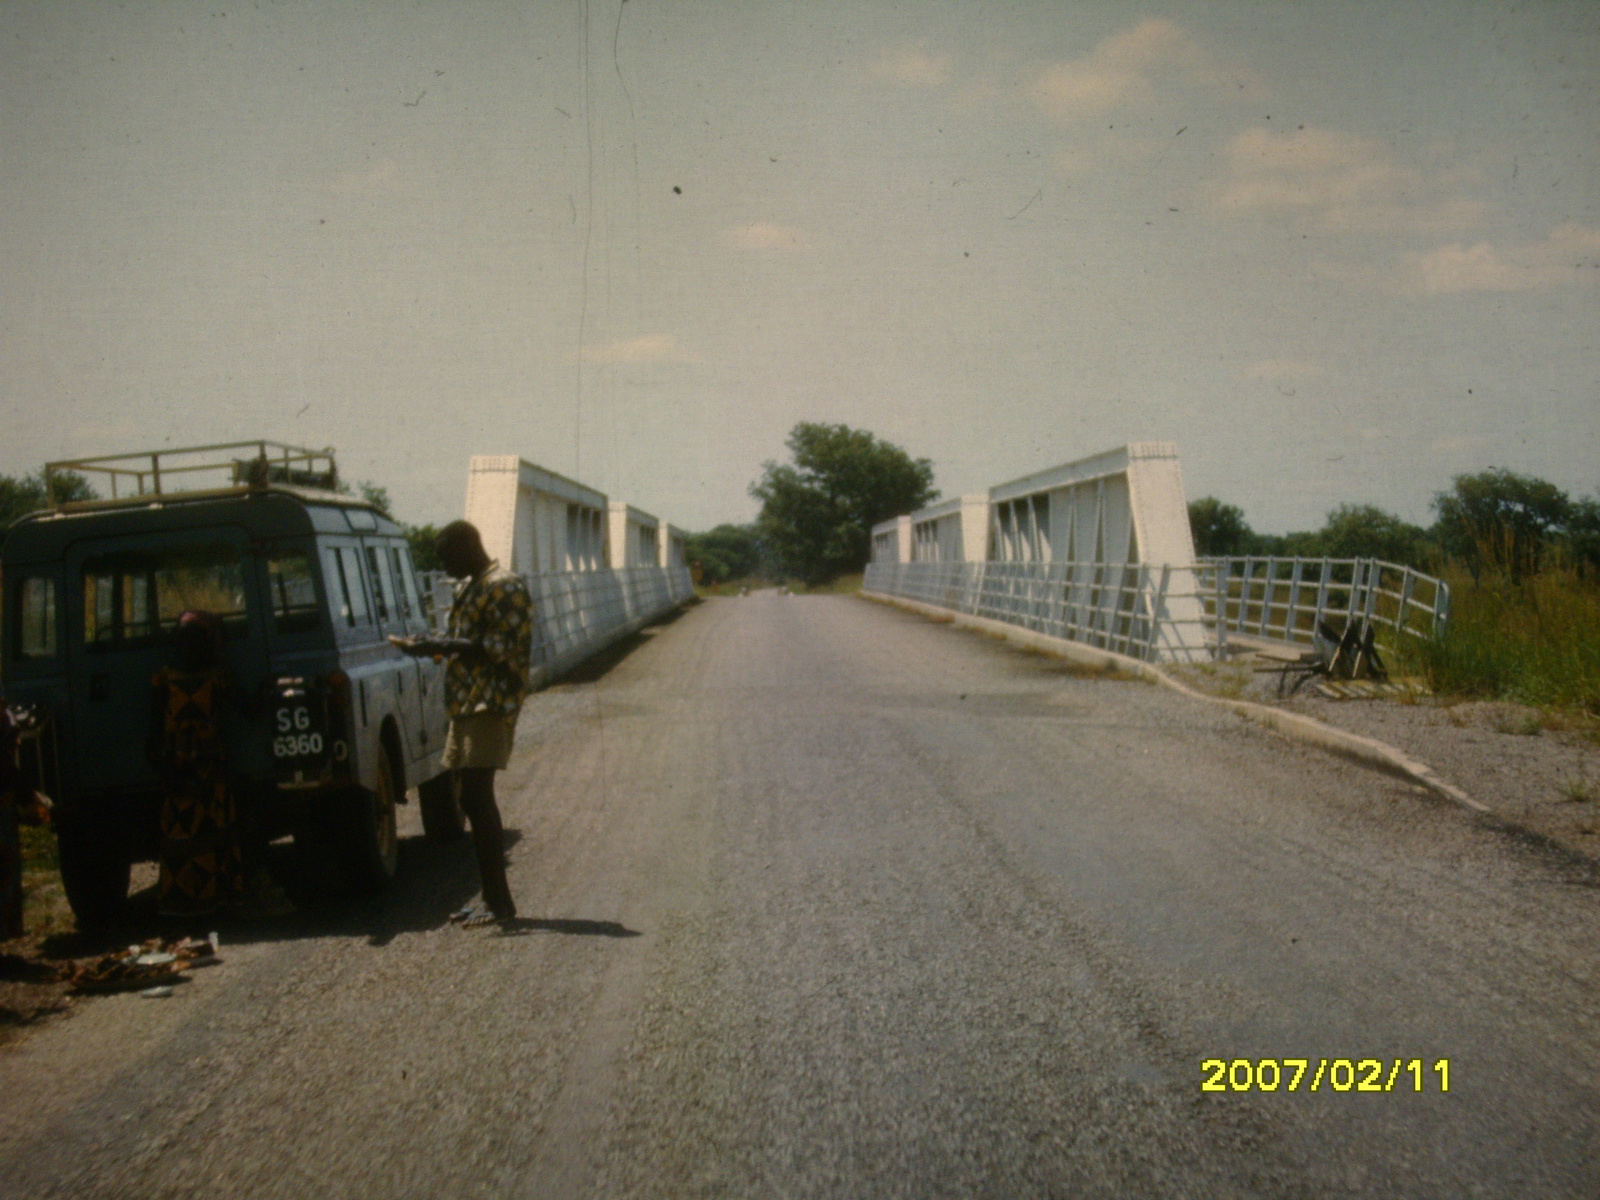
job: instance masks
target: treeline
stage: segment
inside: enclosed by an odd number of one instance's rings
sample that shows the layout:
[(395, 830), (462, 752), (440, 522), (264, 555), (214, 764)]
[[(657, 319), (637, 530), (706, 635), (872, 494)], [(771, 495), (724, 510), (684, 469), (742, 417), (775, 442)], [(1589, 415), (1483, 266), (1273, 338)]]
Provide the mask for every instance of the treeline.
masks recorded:
[(1456, 476), (1450, 488), (1433, 496), (1434, 523), (1424, 529), (1372, 505), (1342, 504), (1329, 513), (1322, 530), (1275, 535), (1254, 532), (1238, 507), (1207, 496), (1189, 504), (1189, 513), (1196, 551), (1201, 557), (1246, 556), (1376, 558), (1434, 573), (1456, 563), (1476, 577), (1486, 568), (1520, 579), (1551, 565), (1600, 571), (1600, 498), (1575, 498), (1548, 481), (1500, 469)]
[(57, 504), (98, 498), (97, 494), (83, 476), (69, 472), (62, 472), (48, 482), (42, 470), (36, 474), (15, 477), (0, 475), (0, 535), (19, 519), (27, 514)]

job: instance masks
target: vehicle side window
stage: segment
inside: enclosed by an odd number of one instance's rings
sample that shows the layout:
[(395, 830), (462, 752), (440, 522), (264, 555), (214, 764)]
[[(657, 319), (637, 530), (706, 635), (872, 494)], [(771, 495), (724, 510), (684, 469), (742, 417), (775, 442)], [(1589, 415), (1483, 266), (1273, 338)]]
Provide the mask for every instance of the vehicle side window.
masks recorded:
[(350, 625), (363, 624), (369, 622), (369, 613), (359, 557), (354, 547), (340, 547), (338, 551), (340, 567), (350, 607)]
[(337, 608), (337, 622), (349, 627), (366, 622), (369, 617), (358, 557), (353, 549), (348, 547), (324, 547), (322, 551), (325, 584), (329, 593), (330, 606)]
[(303, 632), (316, 629), (319, 622), (319, 613), (309, 557), (302, 549), (275, 551), (267, 560), (269, 581), (275, 630), (280, 633)]
[(388, 622), (390, 618), (390, 598), (395, 590), (389, 576), (388, 565), (379, 546), (367, 545), (365, 549), (369, 577), (372, 586), (376, 617), (379, 622)]
[(351, 608), (339, 564), (337, 550), (330, 547), (323, 547), (322, 554), (324, 581), (329, 600), (330, 609), (335, 610), (335, 624), (353, 625)]
[(408, 620), (421, 617), (423, 612), (409, 553), (398, 546), (391, 546), (389, 549), (396, 585), (404, 615)]
[(19, 621), (18, 654), (22, 659), (52, 658), (57, 652), (57, 608), (55, 579), (44, 576), (27, 576), (19, 579), (15, 594)]

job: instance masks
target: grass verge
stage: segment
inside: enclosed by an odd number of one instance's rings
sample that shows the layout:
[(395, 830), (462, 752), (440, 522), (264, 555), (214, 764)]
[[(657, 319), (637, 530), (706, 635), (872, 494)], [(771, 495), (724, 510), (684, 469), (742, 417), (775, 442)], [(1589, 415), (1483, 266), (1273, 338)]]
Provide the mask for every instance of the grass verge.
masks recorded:
[(22, 879), (24, 898), (24, 923), (29, 937), (42, 937), (74, 931), (75, 923), (60, 878), (55, 835), (48, 827), (24, 825), (21, 829)]
[(1404, 657), (1440, 696), (1508, 700), (1530, 705), (1600, 715), (1600, 584), (1568, 569), (1552, 569), (1515, 581), (1506, 575), (1484, 572), (1476, 582), (1464, 572), (1449, 572), (1453, 610), (1444, 636), (1435, 640), (1405, 646)]

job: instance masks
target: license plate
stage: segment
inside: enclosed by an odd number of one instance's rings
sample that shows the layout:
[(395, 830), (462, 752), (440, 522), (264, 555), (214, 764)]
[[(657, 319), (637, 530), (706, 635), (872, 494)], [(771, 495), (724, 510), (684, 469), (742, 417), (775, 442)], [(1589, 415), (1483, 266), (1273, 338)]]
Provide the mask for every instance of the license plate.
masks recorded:
[(278, 705), (274, 715), (272, 750), (274, 758), (281, 761), (320, 759), (325, 753), (327, 746), (325, 735), (318, 725), (317, 715), (308, 703)]

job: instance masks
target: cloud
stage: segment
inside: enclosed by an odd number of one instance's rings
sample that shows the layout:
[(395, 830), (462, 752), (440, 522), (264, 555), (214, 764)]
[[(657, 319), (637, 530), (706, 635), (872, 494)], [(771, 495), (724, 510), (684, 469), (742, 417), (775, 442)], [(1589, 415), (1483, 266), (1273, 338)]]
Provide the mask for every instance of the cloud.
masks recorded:
[(1413, 296), (1433, 296), (1480, 292), (1524, 292), (1560, 286), (1593, 286), (1600, 283), (1600, 231), (1571, 221), (1555, 227), (1544, 239), (1507, 244), (1453, 242), (1422, 252), (1407, 252), (1385, 264), (1324, 261), (1312, 262), (1313, 274), (1361, 289)]
[(1243, 372), (1243, 378), (1277, 382), (1312, 378), (1322, 373), (1322, 368), (1319, 364), (1306, 360), (1287, 358), (1277, 358), (1257, 361), (1247, 366)]
[[(1067, 122), (1096, 118), (1126, 103), (1149, 98), (1154, 94), (1156, 81), (1164, 79), (1209, 89), (1221, 89), (1228, 78), (1196, 39), (1176, 23), (1160, 18), (1148, 18), (1133, 27), (1104, 39), (1084, 58), (1049, 65), (1036, 77), (1032, 91), (1035, 102), (1045, 113)], [(1233, 86), (1256, 94), (1254, 82), (1240, 79)]]
[(1227, 147), (1227, 177), (1212, 187), (1212, 209), (1226, 213), (1266, 212), (1299, 213), (1327, 231), (1388, 231), (1439, 232), (1471, 228), (1481, 224), (1490, 211), (1488, 204), (1448, 193), (1454, 174), (1434, 175), (1396, 161), (1385, 146), (1373, 139), (1328, 129), (1304, 129), (1281, 134), (1265, 129), (1250, 129), (1236, 136)]
[(1120, 131), (1114, 134), (1103, 134), (1096, 140), (1086, 142), (1074, 148), (1056, 151), (1051, 160), (1058, 173), (1069, 179), (1097, 168), (1110, 167), (1127, 169), (1152, 160), (1159, 154), (1164, 144), (1163, 139), (1127, 133)]
[(806, 238), (801, 230), (792, 226), (763, 221), (732, 227), (723, 231), (722, 238), (724, 243), (738, 248), (759, 251), (783, 251), (799, 249), (806, 245)]
[(690, 362), (694, 359), (678, 345), (676, 338), (668, 334), (648, 334), (630, 339), (621, 339), (586, 347), (581, 351), (584, 362), (604, 363)]
[(1439, 295), (1472, 292), (1511, 292), (1537, 290), (1571, 283), (1592, 284), (1600, 274), (1600, 232), (1570, 221), (1558, 227), (1544, 239), (1498, 250), (1486, 241), (1468, 246), (1456, 241), (1425, 253), (1409, 253), (1402, 256), (1396, 282), (1400, 291), (1420, 295)]
[(884, 54), (873, 68), (874, 74), (895, 79), (907, 85), (923, 87), (933, 87), (945, 83), (949, 78), (951, 59), (950, 54), (927, 51), (925, 41)]
[(380, 159), (356, 170), (343, 173), (335, 177), (329, 186), (332, 193), (344, 195), (375, 192), (385, 190), (392, 185), (397, 173), (396, 163), (391, 159)]

